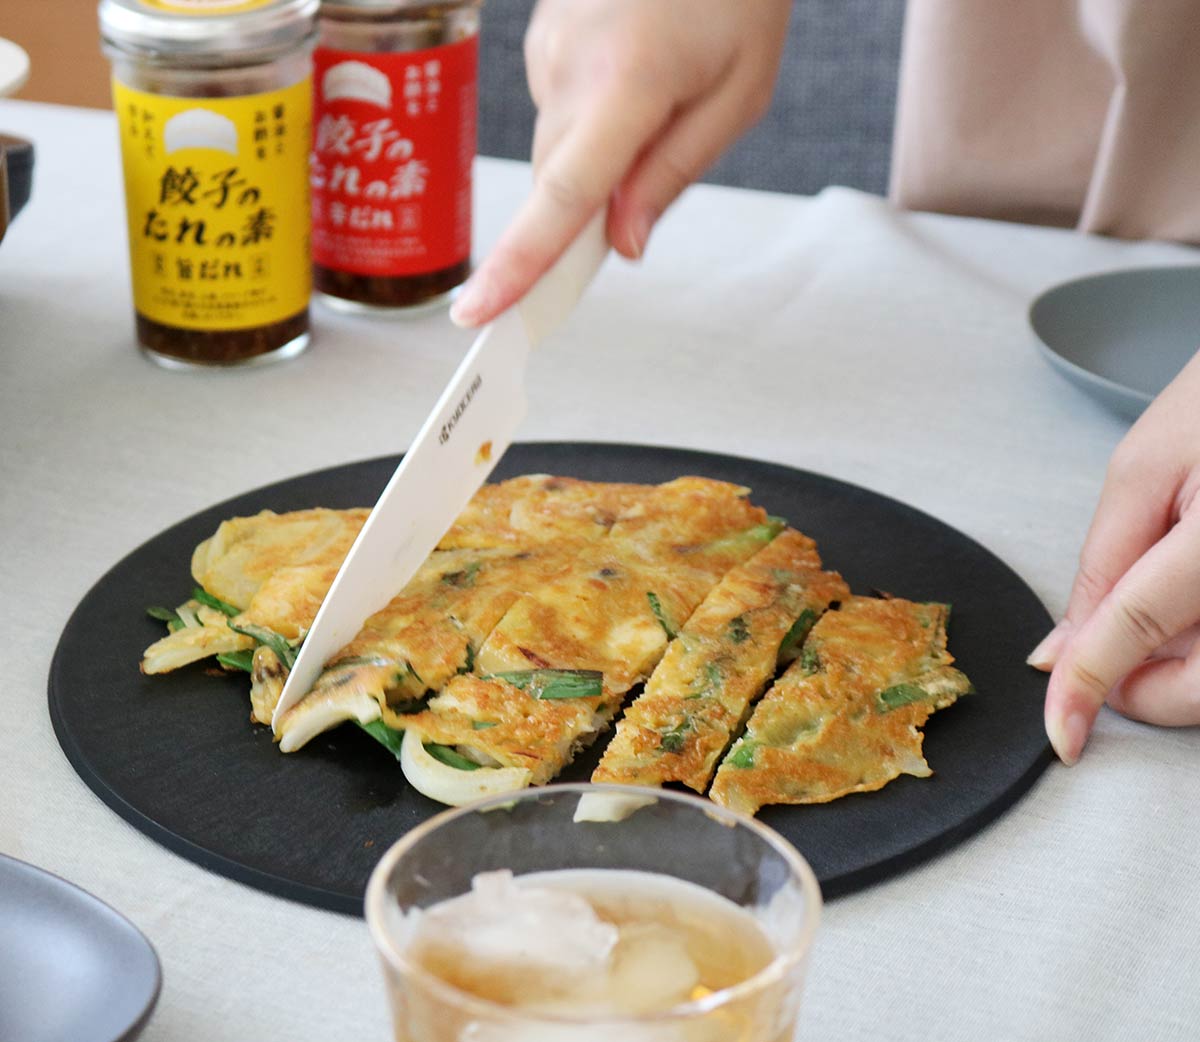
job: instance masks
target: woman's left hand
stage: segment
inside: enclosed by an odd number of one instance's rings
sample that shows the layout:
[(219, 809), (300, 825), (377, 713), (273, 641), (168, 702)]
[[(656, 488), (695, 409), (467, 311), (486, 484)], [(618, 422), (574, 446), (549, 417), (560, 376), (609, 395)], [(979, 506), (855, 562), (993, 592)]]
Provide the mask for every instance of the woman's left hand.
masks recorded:
[(1114, 452), (1063, 619), (1030, 656), (1030, 665), (1052, 670), (1045, 703), (1045, 726), (1055, 751), (1066, 764), (1076, 763), (1103, 703), (1132, 718), (1165, 726), (1200, 724), (1200, 492), (1200, 357), (1198, 353), (1139, 419)]

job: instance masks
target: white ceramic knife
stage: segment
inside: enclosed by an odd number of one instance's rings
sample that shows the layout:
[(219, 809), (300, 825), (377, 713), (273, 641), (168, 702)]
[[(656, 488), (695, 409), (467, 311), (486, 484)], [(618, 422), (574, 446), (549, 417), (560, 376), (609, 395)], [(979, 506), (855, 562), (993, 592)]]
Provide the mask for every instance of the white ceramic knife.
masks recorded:
[(593, 220), (557, 262), (519, 303), (498, 317), (479, 334), (385, 488), (346, 557), (303, 642), (272, 717), (276, 733), (282, 716), (311, 689), (327, 661), (356, 636), (367, 618), (384, 607), (408, 583), (503, 455), (526, 413), (525, 371), (532, 348), (563, 322), (604, 260), (607, 250), (602, 213)]

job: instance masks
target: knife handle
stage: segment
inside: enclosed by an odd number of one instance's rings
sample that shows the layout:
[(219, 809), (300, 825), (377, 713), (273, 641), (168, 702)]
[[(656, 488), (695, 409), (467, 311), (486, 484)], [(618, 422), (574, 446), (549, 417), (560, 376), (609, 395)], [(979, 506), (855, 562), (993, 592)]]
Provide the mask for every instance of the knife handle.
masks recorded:
[(561, 326), (600, 267), (609, 249), (605, 233), (606, 209), (601, 209), (586, 226), (555, 263), (534, 285), (518, 306), (531, 345), (535, 346)]

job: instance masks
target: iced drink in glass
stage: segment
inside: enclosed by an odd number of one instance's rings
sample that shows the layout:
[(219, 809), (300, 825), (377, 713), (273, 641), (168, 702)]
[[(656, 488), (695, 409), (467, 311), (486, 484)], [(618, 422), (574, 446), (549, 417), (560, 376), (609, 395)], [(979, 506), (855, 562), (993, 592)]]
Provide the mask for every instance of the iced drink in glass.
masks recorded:
[(366, 903), (367, 919), (382, 959), (398, 1042), (786, 1042), (794, 1037), (806, 960), (820, 914), (820, 892), (809, 865), (774, 831), (699, 798), (665, 791), (619, 786), (559, 785), (510, 794), (444, 813), (406, 835), (385, 855), (370, 880)]

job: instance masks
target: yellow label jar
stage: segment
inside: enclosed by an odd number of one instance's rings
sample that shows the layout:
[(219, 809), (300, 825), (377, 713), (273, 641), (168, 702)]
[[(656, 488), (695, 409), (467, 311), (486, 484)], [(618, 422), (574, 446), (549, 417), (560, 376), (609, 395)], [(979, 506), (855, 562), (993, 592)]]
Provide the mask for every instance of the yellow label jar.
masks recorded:
[(99, 11), (104, 50), (113, 61), (114, 103), (121, 137), (133, 295), (139, 345), (153, 358), (168, 365), (232, 365), (294, 355), (308, 345), (310, 284), (308, 156), (311, 136), (311, 57), (318, 0), (102, 0)]

